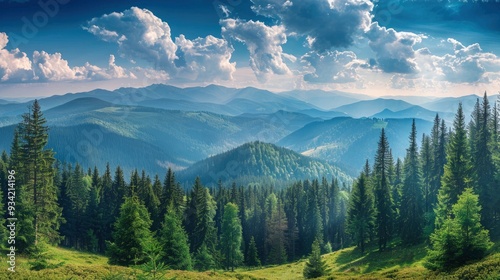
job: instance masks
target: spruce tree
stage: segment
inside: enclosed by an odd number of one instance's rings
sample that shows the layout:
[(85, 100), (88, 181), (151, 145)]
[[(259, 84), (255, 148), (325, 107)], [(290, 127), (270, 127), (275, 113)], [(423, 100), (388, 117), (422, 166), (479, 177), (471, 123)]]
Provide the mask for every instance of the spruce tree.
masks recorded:
[(258, 255), (258, 252), (254, 237), (252, 236), (251, 235), (250, 241), (248, 247), (246, 259), (246, 264), (251, 267), (256, 267), (261, 266), (261, 262)]
[(108, 249), (109, 263), (111, 264), (129, 266), (135, 264), (142, 264), (145, 260), (145, 252), (146, 244), (152, 241), (152, 235), (150, 231), (150, 227), (152, 223), (146, 208), (141, 203), (137, 196), (126, 197), (124, 204), (121, 205), (119, 217), (114, 225), (113, 237), (114, 242), (108, 242)]
[(416, 137), (416, 129), (415, 120), (413, 120), (410, 137), (410, 145), (407, 151), (404, 164), (404, 182), (402, 191), (401, 214), (400, 212), (401, 226), (400, 234), (403, 244), (415, 244), (419, 242), (423, 233), (424, 216), (422, 191), (421, 186), (421, 178), (419, 157), (417, 148)]
[(494, 184), (494, 179), (495, 169), (490, 148), (491, 135), (490, 126), (491, 119), (490, 112), (490, 107), (486, 92), (485, 93), (478, 114), (479, 116), (475, 125), (476, 129), (476, 133), (471, 135), (470, 139), (474, 139), (474, 146), (472, 150), (472, 157), (473, 167), (477, 180), (478, 193), (482, 207), (482, 211), (483, 223), (487, 229), (492, 229), (494, 222), (495, 195)]
[(224, 208), (224, 211), (222, 223), (222, 230), (220, 243), (221, 249), (222, 254), (224, 258), (224, 265), (226, 269), (230, 269), (232, 272), (243, 260), (243, 255), (241, 251), (242, 241), (242, 231), (241, 222), (238, 216), (238, 207), (233, 203), (227, 203)]
[(214, 256), (210, 251), (206, 244), (204, 242), (198, 249), (195, 254), (194, 265), (195, 269), (199, 271), (206, 271), (215, 268), (215, 263)]
[(158, 238), (162, 247), (163, 257), (162, 259), (167, 266), (172, 269), (183, 270), (192, 270), (192, 262), (189, 250), (188, 237), (182, 226), (182, 221), (180, 216), (175, 210), (172, 204), (168, 207)]
[(385, 135), (385, 130), (382, 129), (375, 158), (374, 171), (374, 188), (376, 213), (376, 219), (377, 235), (379, 243), (379, 250), (383, 250), (387, 247), (387, 243), (390, 241), (393, 231), (393, 225), (394, 221), (393, 216), (393, 208), (389, 180), (389, 171), (392, 164), (391, 160), (389, 144)]
[(277, 199), (275, 194), (271, 193), (266, 200), (266, 206), (267, 222), (266, 220), (267, 235), (266, 240), (268, 245), (269, 251), (267, 258), (267, 263), (272, 264), (281, 264), (287, 262), (287, 256), (285, 247), (286, 241), (286, 237), (285, 232), (287, 228), (287, 222), (286, 218), (281, 201)]
[(482, 258), (486, 252), (492, 245), (489, 238), (489, 232), (482, 227), (480, 214), (481, 210), (478, 197), (471, 188), (466, 188), (463, 193), (459, 196), (457, 203), (453, 205), (451, 215), (445, 218), (440, 228), (436, 228), (436, 230), (431, 236), (432, 249), (428, 252), (426, 267), (433, 269), (448, 269), (462, 265), (468, 261)]
[(436, 209), (436, 226), (439, 227), (444, 221), (450, 212), (452, 205), (456, 203), (460, 194), (468, 187), (474, 187), (474, 181), (473, 171), (471, 163), (470, 153), (465, 126), (465, 119), (461, 103), (460, 103), (454, 122), (454, 130), (447, 147), (447, 158), (442, 179), (442, 184), (438, 194), (438, 203)]
[[(20, 170), (15, 170), (22, 178), (22, 185), (19, 190), (24, 197), (19, 200), (24, 200), (19, 207), (26, 207), (26, 212), (27, 216), (32, 215), (33, 219), (33, 227), (34, 245), (36, 246), (40, 240), (54, 244), (60, 242), (60, 237), (58, 232), (60, 224), (63, 220), (61, 216), (62, 212), (57, 200), (57, 189), (53, 181), (55, 172), (53, 166), (55, 162), (53, 151), (45, 148), (48, 142), (48, 127), (40, 107), (39, 102), (35, 100), (28, 113), (24, 114), (22, 122), (18, 125), (20, 140), (20, 158), (22, 162), (22, 166)], [(20, 209), (19, 214), (21, 214), (25, 211)], [(29, 218), (25, 216), (19, 219)]]
[(362, 253), (364, 253), (366, 243), (370, 236), (370, 233), (374, 226), (375, 214), (373, 193), (368, 184), (367, 183), (366, 175), (362, 172), (355, 183), (349, 200), (348, 217), (348, 225), (349, 231), (353, 236), (356, 245), (360, 248)]
[(330, 270), (328, 268), (326, 263), (321, 257), (319, 240), (315, 240), (312, 245), (312, 251), (308, 261), (304, 269), (303, 274), (306, 279), (318, 278), (327, 274)]

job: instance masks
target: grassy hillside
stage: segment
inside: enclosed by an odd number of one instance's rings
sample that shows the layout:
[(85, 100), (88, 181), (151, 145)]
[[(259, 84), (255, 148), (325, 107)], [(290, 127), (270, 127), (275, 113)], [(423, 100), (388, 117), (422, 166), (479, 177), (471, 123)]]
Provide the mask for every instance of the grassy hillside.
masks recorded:
[[(405, 249), (393, 248), (381, 253), (377, 251), (375, 247), (371, 248), (364, 254), (352, 247), (328, 254), (323, 256), (331, 270), (330, 274), (320, 279), (500, 279), (500, 243), (497, 243), (492, 250), (491, 254), (482, 260), (446, 273), (440, 273), (427, 270), (423, 265), (426, 250), (424, 244)], [(61, 265), (59, 267), (40, 271), (29, 271), (28, 259), (19, 256), (17, 262), (16, 275), (4, 269), (0, 270), (0, 279), (137, 279), (143, 273), (137, 269), (107, 265), (107, 257), (61, 248), (51, 247), (48, 252), (53, 258), (49, 263)], [(217, 271), (201, 272), (194, 272), (171, 270), (164, 271), (165, 279), (195, 279), (199, 280), (210, 279), (246, 279), (250, 280), (281, 279), (303, 279), (302, 273), (306, 260), (301, 260), (290, 264), (253, 269), (240, 268), (234, 272)], [(5, 264), (6, 258), (2, 253), (1, 261)]]

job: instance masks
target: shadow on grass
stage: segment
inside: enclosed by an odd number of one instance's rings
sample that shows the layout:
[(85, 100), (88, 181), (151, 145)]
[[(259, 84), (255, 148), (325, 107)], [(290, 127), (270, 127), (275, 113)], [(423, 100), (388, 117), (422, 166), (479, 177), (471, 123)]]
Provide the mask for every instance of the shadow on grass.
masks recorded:
[(345, 251), (340, 253), (335, 262), (339, 265), (338, 271), (354, 272), (359, 273), (369, 273), (395, 267), (408, 267), (421, 260), (425, 257), (426, 253), (425, 245), (424, 244), (408, 247), (395, 246), (397, 245), (392, 244), (384, 251), (380, 252), (376, 246), (371, 246), (366, 249), (364, 254), (357, 248)]

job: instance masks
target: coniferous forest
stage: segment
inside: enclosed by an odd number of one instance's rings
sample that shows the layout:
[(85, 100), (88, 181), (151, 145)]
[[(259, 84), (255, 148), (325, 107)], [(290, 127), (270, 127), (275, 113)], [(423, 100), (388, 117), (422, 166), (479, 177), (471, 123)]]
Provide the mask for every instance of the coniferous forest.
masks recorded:
[[(107, 256), (110, 265), (146, 267), (151, 271), (166, 269), (202, 271), (213, 270), (233, 271), (241, 267), (257, 267), (290, 263), (305, 258), (307, 262), (303, 273), (306, 278), (325, 276), (331, 271), (320, 255), (354, 246), (363, 254), (369, 247), (381, 252), (424, 245), (427, 249), (424, 266), (431, 271), (449, 271), (483, 258), (489, 253), (500, 232), (500, 152), (498, 111), (496, 105), (490, 106), (486, 93), (482, 100), (478, 99), (469, 123), (465, 122), (464, 113), (460, 104), (450, 128), (437, 114), (430, 135), (420, 134), (413, 120), (405, 158), (394, 158), (383, 127), (380, 131), (375, 157), (367, 160), (359, 176), (350, 184), (333, 177), (320, 177), (291, 182), (278, 188), (272, 181), (244, 185), (220, 180), (217, 184), (205, 186), (199, 177), (187, 185), (180, 183), (170, 167), (164, 174), (148, 174), (139, 167), (130, 174), (125, 174), (120, 166), (106, 166), (105, 170), (78, 164), (72, 165), (55, 160), (53, 152), (45, 147), (50, 133), (40, 104), (36, 100), (16, 128), (9, 153), (4, 151), (1, 156), (0, 173), (2, 200), (2, 224), (6, 224), (12, 199), (7, 194), (15, 177), (15, 211), (17, 219), (16, 248), (19, 254), (30, 256), (32, 269), (38, 270), (52, 268), (45, 253), (47, 246), (60, 246)], [(0, 234), (1, 244), (7, 244), (8, 233), (3, 226)]]

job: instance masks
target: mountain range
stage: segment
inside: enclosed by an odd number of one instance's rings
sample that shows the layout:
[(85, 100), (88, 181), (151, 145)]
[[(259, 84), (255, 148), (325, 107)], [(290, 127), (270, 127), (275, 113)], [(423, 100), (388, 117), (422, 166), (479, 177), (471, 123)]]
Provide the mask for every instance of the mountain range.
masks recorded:
[[(478, 96), (472, 95), (459, 98), (424, 99), (416, 105), (396, 97), (371, 99), (367, 96), (342, 92), (312, 91), (299, 90), (280, 93), (275, 93), (250, 87), (239, 89), (211, 85), (205, 87), (179, 88), (167, 85), (158, 84), (142, 88), (122, 88), (112, 91), (97, 89), (92, 91), (47, 97), (39, 100), (50, 128), (49, 142), (48, 146), (54, 150), (59, 160), (71, 163), (78, 162), (87, 168), (96, 165), (102, 170), (108, 161), (112, 166), (120, 165), (127, 174), (136, 168), (144, 169), (150, 173), (164, 173), (167, 166), (183, 172), (183, 178), (187, 181), (197, 174), (224, 171), (224, 158), (231, 157), (245, 164), (249, 162), (248, 158), (233, 157), (228, 151), (237, 148), (241, 150), (262, 151), (267, 152), (258, 155), (266, 165), (260, 166), (254, 165), (242, 174), (247, 177), (260, 175), (270, 176), (271, 165), (275, 163), (276, 175), (272, 178), (279, 180), (303, 178), (292, 174), (289, 170), (307, 170), (314, 165), (314, 170), (300, 173), (305, 176), (314, 176), (322, 174), (336, 174), (343, 178), (356, 175), (366, 159), (373, 160), (381, 127), (386, 129), (394, 157), (404, 157), (412, 118), (416, 118), (418, 133), (429, 134), (436, 112), (449, 123), (454, 119), (454, 110), (462, 100), (465, 112), (468, 117)], [(20, 116), (28, 110), (29, 102), (16, 103), (1, 100), (0, 107), (0, 149), (9, 150), (15, 125), (21, 120)], [(284, 155), (297, 163), (274, 161), (265, 158)], [(497, 96), (490, 96), (490, 102), (496, 101)], [(289, 149), (285, 152), (281, 147)]]

